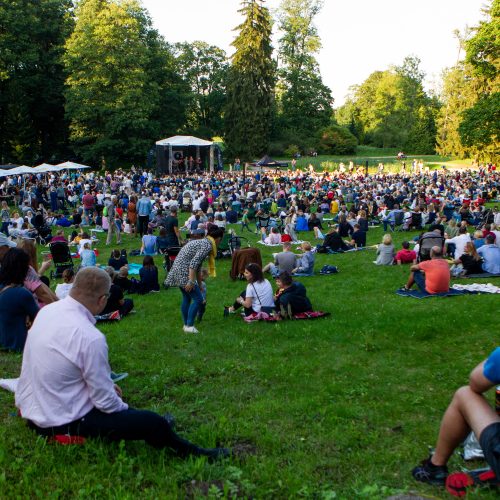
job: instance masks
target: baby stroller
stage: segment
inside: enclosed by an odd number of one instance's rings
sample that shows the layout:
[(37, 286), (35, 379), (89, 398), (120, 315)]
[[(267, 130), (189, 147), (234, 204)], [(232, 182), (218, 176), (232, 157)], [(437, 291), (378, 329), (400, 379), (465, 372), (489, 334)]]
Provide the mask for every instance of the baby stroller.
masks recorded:
[(180, 246), (173, 246), (162, 249), (159, 249), (159, 253), (164, 256), (164, 262), (163, 266), (166, 272), (168, 273), (172, 267), (173, 263), (174, 262), (182, 247)]
[(250, 245), (247, 238), (239, 236), (232, 234), (229, 238), (228, 242), (228, 246), (231, 256), (237, 250), (241, 249), (243, 239), (246, 243), (246, 246), (249, 247)]
[(481, 229), (487, 224), (492, 224), (494, 220), (494, 214), (492, 210), (487, 208), (481, 213), (479, 222), (476, 226), (477, 229)]
[(63, 273), (67, 269), (73, 270), (74, 266), (69, 246), (66, 242), (60, 241), (56, 241), (58, 242), (49, 243), (49, 247), (53, 262), (55, 270), (51, 271), (50, 274), (51, 279), (57, 278), (61, 278)]

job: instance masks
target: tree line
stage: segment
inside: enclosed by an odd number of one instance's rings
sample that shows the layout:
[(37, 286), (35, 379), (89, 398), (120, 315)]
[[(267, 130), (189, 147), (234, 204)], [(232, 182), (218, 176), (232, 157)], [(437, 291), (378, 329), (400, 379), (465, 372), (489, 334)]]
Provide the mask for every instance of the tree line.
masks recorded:
[[(362, 84), (353, 87), (345, 104), (335, 110), (331, 90), (324, 84), (316, 57), (322, 45), (314, 20), (321, 13), (322, 0), (283, 0), (273, 18), (263, 0), (241, 0), (242, 23), (235, 28), (234, 53), (229, 58), (223, 49), (201, 42), (170, 44), (153, 28), (151, 18), (138, 0), (12, 0), (0, 3), (0, 160), (31, 164), (73, 158), (99, 166), (119, 166), (144, 163), (148, 151), (157, 139), (180, 133), (224, 140), (228, 154), (251, 160), (266, 152), (277, 155), (313, 152), (329, 154), (354, 154), (358, 144), (399, 148), (416, 153), (441, 153), (463, 157), (471, 155), (493, 158), (498, 154), (499, 66), (498, 48), (500, 0), (492, 0), (482, 23), (463, 42), (466, 58), (444, 73), (442, 93), (433, 96), (425, 92), (418, 58), (408, 56), (401, 65), (371, 74)], [(273, 28), (277, 33), (277, 47), (273, 47)]]

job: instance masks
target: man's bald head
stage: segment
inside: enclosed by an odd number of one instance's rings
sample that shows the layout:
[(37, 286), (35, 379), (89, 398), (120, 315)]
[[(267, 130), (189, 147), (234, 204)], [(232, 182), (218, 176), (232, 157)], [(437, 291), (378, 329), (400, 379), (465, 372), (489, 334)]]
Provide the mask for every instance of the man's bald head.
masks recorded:
[(112, 282), (108, 273), (102, 269), (95, 267), (88, 267), (80, 270), (77, 274), (72, 288), (69, 293), (71, 297), (81, 303), (90, 310), (93, 315), (99, 314), (104, 308), (106, 304)]
[(431, 249), (431, 258), (441, 258), (443, 253), (442, 250), (442, 248), (438, 246), (433, 246)]

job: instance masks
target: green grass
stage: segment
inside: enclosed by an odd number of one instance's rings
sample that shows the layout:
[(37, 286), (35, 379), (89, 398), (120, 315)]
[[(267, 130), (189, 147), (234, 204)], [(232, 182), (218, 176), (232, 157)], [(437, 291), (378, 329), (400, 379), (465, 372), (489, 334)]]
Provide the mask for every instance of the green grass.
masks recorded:
[[(245, 285), (228, 279), (230, 259), (217, 261), (217, 278), (208, 281), (208, 309), (197, 336), (183, 334), (179, 309), (180, 293), (175, 289), (145, 296), (133, 296), (137, 313), (118, 323), (100, 326), (107, 337), (112, 368), (131, 375), (120, 384), (131, 406), (176, 414), (180, 433), (203, 446), (242, 444), (255, 452), (245, 459), (209, 464), (203, 459), (179, 460), (166, 451), (156, 451), (141, 443), (106, 444), (89, 440), (84, 446), (66, 447), (48, 444), (28, 430), (21, 419), (9, 415), (15, 410), (13, 395), (0, 390), (0, 497), (6, 498), (183, 498), (207, 494), (212, 498), (239, 496), (259, 498), (385, 498), (395, 492), (417, 492), (443, 498), (445, 491), (415, 483), (408, 471), (427, 454), (427, 446), (435, 443), (441, 416), (455, 389), (467, 382), (468, 372), (498, 344), (498, 296), (485, 295), (417, 300), (396, 296), (394, 291), (406, 281), (409, 267), (376, 267), (373, 250), (338, 255), (317, 255), (317, 268), (328, 262), (339, 266), (340, 274), (322, 277), (302, 278), (315, 308), (332, 312), (329, 318), (312, 321), (289, 321), (276, 324), (246, 324), (237, 316), (222, 318), (222, 305), (230, 303)], [(22, 356), (0, 352), (1, 377), (18, 376)], [(378, 243), (383, 233), (380, 227), (369, 231), (368, 244)], [(493, 492), (477, 491), (470, 496), (481, 498), (497, 498)], [(105, 262), (110, 253), (101, 242), (99, 262)], [(138, 248), (138, 241), (126, 236), (126, 249)], [(270, 260), (272, 249), (262, 249), (264, 263)], [(450, 467), (455, 470), (464, 463), (454, 456)], [(396, 244), (413, 235), (396, 233)]]

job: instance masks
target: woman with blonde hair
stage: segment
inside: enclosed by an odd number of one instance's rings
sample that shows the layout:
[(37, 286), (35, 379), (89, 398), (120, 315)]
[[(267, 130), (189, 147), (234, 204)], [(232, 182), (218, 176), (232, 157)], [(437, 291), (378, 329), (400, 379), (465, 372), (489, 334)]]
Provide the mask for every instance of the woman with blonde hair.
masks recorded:
[(453, 261), (456, 266), (452, 272), (452, 274), (456, 276), (458, 275), (479, 274), (484, 272), (482, 268), (482, 258), (478, 253), (476, 248), (473, 242), (466, 242), (464, 249), (464, 253), (457, 259)]
[(392, 265), (394, 261), (395, 252), (393, 243), (392, 242), (392, 238), (390, 234), (385, 234), (382, 239), (382, 243), (377, 246), (377, 258), (374, 263), (377, 265)]
[(312, 252), (312, 247), (310, 243), (305, 240), (301, 245), (302, 255), (299, 255), (297, 259), (296, 268), (292, 272), (294, 276), (312, 276), (314, 272), (315, 255)]

